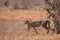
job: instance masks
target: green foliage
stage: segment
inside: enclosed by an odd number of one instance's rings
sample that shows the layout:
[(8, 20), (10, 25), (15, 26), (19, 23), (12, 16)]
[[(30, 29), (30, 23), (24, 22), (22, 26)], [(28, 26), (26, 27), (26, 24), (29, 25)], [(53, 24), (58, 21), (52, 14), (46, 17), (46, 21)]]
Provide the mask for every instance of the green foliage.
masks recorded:
[[(53, 17), (53, 21), (56, 29), (57, 34), (59, 30), (60, 31), (59, 27), (60, 23), (59, 25), (59, 20), (57, 19), (56, 14), (58, 14), (60, 12), (60, 8), (56, 8), (59, 6), (60, 2), (59, 0), (55, 0), (51, 3), (52, 2), (48, 2), (51, 0), (45, 0), (45, 2), (51, 6), (52, 10), (50, 9), (45, 10), (49, 13), (49, 14), (48, 18)], [(53, 11), (53, 12), (52, 13), (52, 11)]]

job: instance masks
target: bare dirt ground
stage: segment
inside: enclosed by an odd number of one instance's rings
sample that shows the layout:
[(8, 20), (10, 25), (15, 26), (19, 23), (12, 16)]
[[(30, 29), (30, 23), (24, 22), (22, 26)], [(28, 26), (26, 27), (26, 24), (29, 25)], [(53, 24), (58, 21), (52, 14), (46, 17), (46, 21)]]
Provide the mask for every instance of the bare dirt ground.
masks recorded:
[[(1, 15), (0, 13), (0, 40), (60, 40), (60, 34), (56, 34), (51, 31), (50, 32), (49, 34), (46, 34), (46, 30), (42, 28), (39, 27), (38, 29), (37, 27), (38, 31), (39, 34), (35, 34), (35, 32), (32, 27), (31, 30), (29, 33), (29, 35), (26, 34), (28, 34), (27, 30), (28, 32), (27, 28), (28, 27), (24, 24), (25, 20), (30, 19), (34, 21), (42, 19), (47, 19), (47, 13), (48, 12), (44, 11), (39, 10), (41, 11), (36, 10), (32, 11), (34, 10), (17, 10), (19, 11), (15, 10), (13, 12), (5, 10), (6, 11), (0, 11)], [(6, 13), (6, 14), (5, 15), (5, 13)], [(14, 15), (14, 13), (15, 13), (15, 14)], [(21, 13), (22, 13), (22, 14), (21, 15)], [(29, 14), (28, 15), (28, 13), (29, 13)], [(42, 13), (43, 13), (43, 14), (42, 15)], [(50, 18), (50, 20), (51, 20), (51, 19)]]

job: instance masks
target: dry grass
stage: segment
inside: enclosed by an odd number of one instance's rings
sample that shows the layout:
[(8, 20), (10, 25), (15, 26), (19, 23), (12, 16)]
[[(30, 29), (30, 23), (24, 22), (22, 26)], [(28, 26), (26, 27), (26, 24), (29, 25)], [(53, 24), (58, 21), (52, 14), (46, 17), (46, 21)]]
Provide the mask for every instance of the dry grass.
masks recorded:
[(51, 32), (51, 30), (49, 34), (46, 34), (46, 30), (42, 28), (43, 29), (39, 28), (38, 30), (39, 34), (35, 34), (35, 32), (31, 27), (31, 30), (28, 36), (27, 35), (27, 30), (28, 32), (27, 28), (24, 23), (25, 20), (30, 19), (34, 21), (34, 20), (47, 19), (48, 14), (47, 13), (46, 11), (42, 9), (40, 10), (32, 10), (34, 9), (28, 10), (15, 10), (11, 11), (7, 9), (0, 9), (0, 40), (60, 40), (60, 34), (56, 34)]

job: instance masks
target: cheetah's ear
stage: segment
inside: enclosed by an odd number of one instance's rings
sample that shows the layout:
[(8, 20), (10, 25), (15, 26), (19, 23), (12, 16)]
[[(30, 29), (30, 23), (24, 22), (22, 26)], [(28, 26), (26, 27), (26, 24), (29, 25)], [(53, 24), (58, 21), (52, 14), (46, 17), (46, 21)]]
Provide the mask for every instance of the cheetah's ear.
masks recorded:
[(33, 20), (29, 19), (27, 20), (31, 21)]
[(30, 19), (27, 20), (30, 22), (32, 22), (32, 20)]

